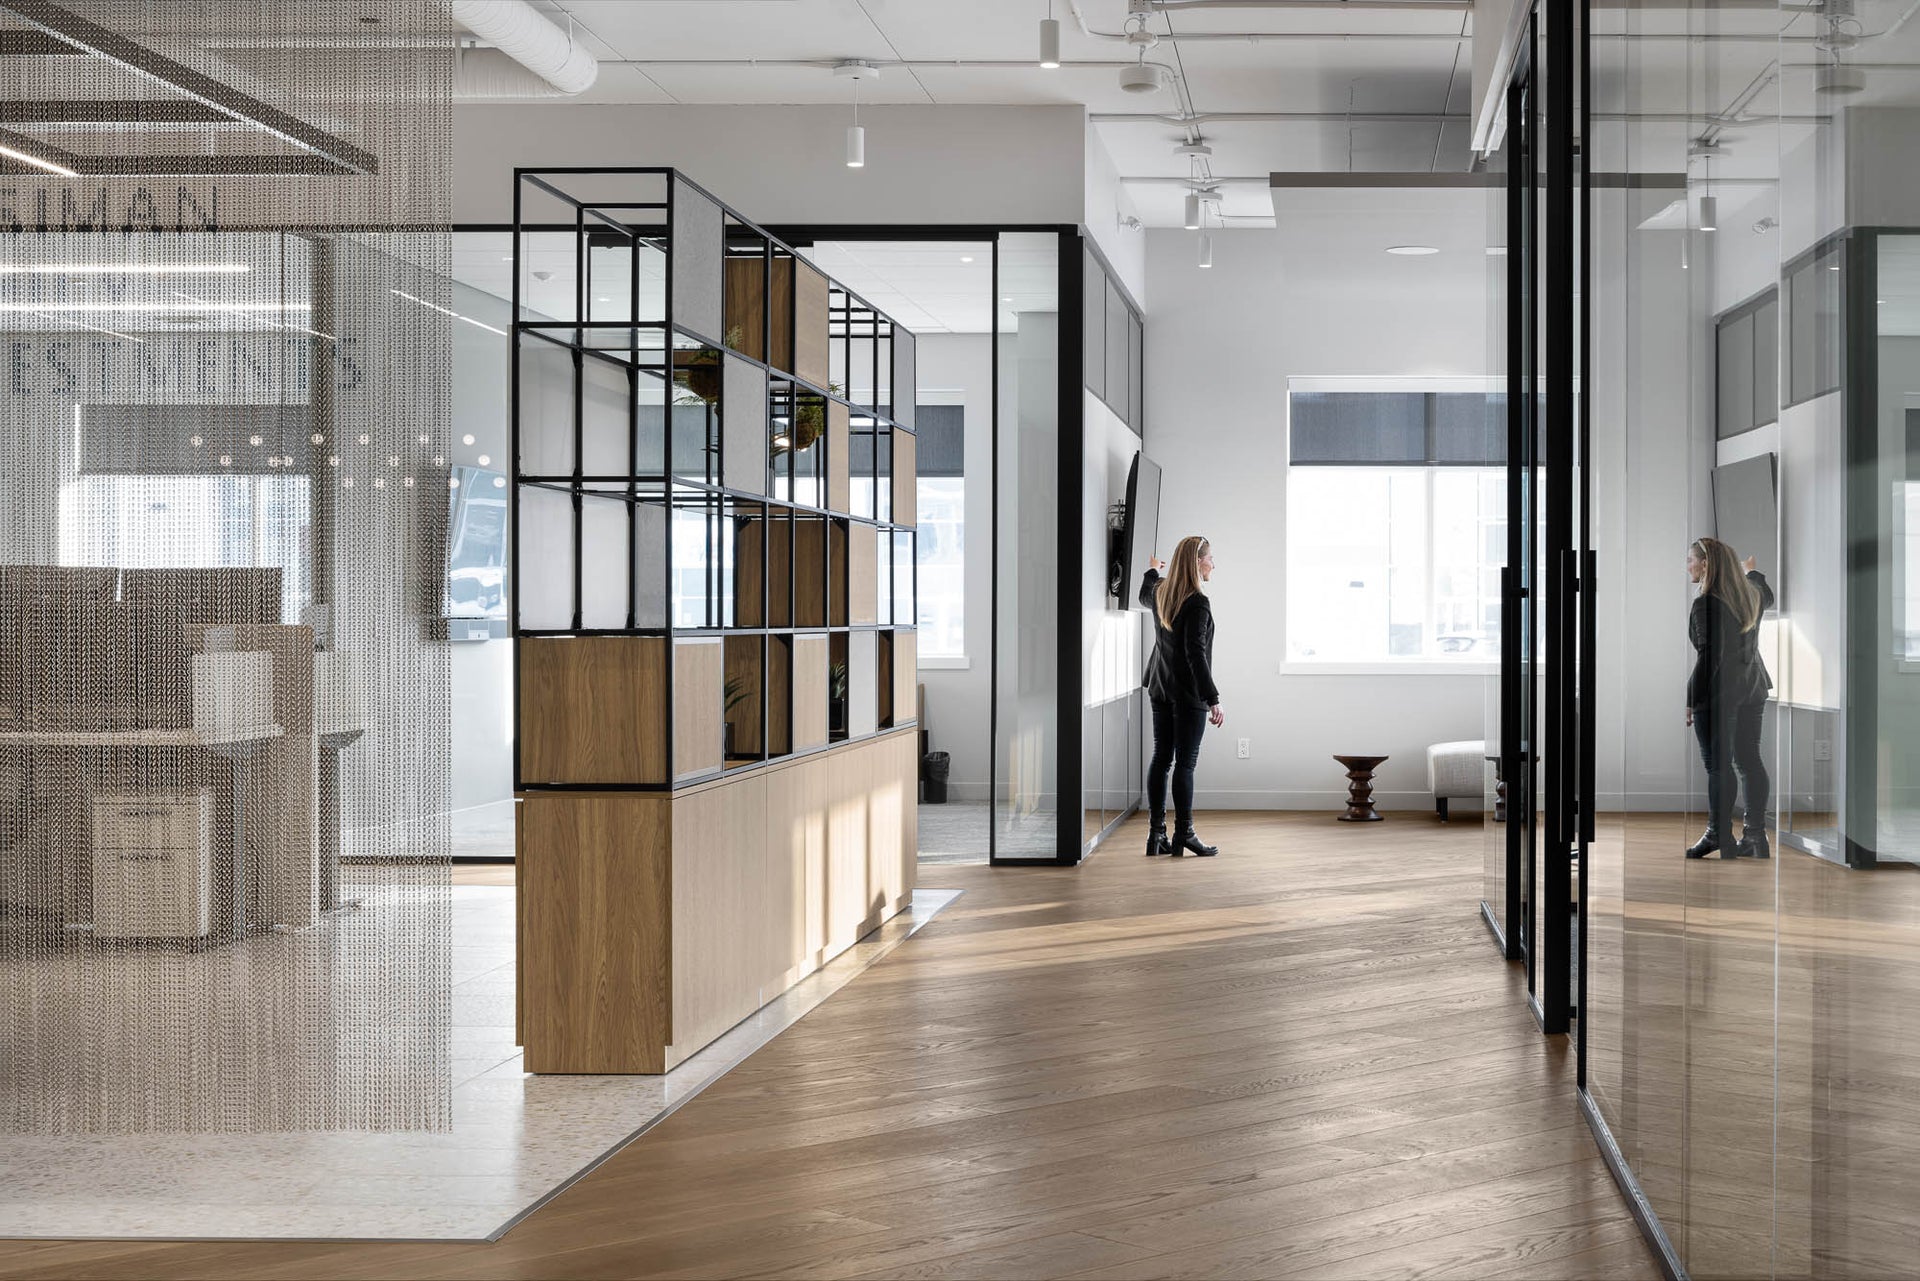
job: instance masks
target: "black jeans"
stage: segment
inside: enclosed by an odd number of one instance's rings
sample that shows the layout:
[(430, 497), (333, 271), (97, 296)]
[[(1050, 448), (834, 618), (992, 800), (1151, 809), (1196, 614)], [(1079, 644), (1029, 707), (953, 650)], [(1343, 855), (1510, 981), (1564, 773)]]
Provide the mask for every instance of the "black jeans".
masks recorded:
[(1709, 831), (1724, 840), (1736, 840), (1732, 827), (1735, 799), (1735, 775), (1745, 798), (1744, 822), (1747, 829), (1757, 832), (1764, 829), (1770, 794), (1770, 780), (1761, 749), (1761, 734), (1765, 703), (1758, 701), (1727, 709), (1695, 708), (1693, 724), (1708, 782)]
[(1147, 776), (1147, 792), (1151, 817), (1157, 823), (1164, 823), (1168, 774), (1171, 769), (1177, 831), (1189, 831), (1192, 826), (1194, 772), (1210, 709), (1156, 701), (1152, 705), (1154, 749)]

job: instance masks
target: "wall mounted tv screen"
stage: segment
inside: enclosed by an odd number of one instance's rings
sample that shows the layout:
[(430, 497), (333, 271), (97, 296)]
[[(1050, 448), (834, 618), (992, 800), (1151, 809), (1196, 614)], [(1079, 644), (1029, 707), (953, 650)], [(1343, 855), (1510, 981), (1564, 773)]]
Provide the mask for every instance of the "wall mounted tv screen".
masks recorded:
[(502, 474), (468, 465), (451, 468), (452, 485), (449, 490), (448, 559), (445, 614), (453, 618), (506, 618), (507, 492)]
[(1769, 453), (1713, 468), (1712, 476), (1716, 537), (1732, 546), (1739, 557), (1754, 556), (1759, 570), (1769, 576), (1777, 590), (1781, 584), (1776, 553), (1777, 535), (1776, 455)]
[(1136, 452), (1128, 477), (1125, 505), (1117, 545), (1122, 559), (1115, 565), (1117, 594), (1123, 607), (1140, 608), (1137, 595), (1139, 581), (1149, 566), (1156, 551), (1160, 505), (1161, 469), (1141, 452)]

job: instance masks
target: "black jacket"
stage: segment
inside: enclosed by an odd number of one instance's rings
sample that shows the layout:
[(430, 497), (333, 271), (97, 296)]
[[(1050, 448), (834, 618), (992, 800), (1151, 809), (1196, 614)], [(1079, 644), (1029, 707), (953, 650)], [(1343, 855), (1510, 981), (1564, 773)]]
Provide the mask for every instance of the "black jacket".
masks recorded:
[[(1773, 685), (1759, 653), (1759, 628), (1742, 633), (1731, 609), (1719, 598), (1702, 595), (1695, 597), (1689, 614), (1689, 638), (1697, 654), (1687, 685), (1687, 706), (1696, 711), (1709, 711), (1715, 707), (1731, 708), (1765, 701)], [(1762, 612), (1774, 605), (1774, 595), (1764, 576), (1755, 570), (1746, 577), (1759, 593)]]
[(1210, 707), (1218, 702), (1218, 694), (1211, 675), (1212, 644), (1215, 630), (1209, 602), (1204, 593), (1196, 592), (1182, 607), (1171, 630), (1161, 625), (1156, 605), (1156, 593), (1162, 576), (1151, 568), (1144, 574), (1138, 599), (1154, 618), (1156, 641), (1143, 680), (1153, 701), (1191, 707)]

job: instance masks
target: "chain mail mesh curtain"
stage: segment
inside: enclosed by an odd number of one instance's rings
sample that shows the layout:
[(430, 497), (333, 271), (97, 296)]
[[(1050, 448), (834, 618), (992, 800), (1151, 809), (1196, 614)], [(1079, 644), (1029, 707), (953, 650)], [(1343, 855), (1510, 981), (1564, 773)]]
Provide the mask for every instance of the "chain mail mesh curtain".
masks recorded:
[(432, 0), (274, 0), (0, 3), (0, 587), (0, 1128), (23, 1133), (445, 1128), (449, 1123), (448, 667), (433, 625), (442, 608), (447, 500), (451, 22)]

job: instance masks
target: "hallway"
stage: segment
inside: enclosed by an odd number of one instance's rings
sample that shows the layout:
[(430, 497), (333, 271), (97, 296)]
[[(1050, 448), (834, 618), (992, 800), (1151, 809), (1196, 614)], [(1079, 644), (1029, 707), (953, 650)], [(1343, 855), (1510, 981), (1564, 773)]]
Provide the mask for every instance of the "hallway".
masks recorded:
[(1659, 1273), (1575, 1108), (1571, 1059), (1533, 1027), (1516, 974), (1497, 960), (1477, 912), (1482, 830), (1471, 815), (1444, 828), (1422, 813), (1396, 813), (1382, 826), (1340, 826), (1323, 814), (1206, 815), (1220, 860), (1143, 860), (1131, 834), (1078, 870), (927, 867), (922, 886), (966, 893), (921, 934), (674, 1115), (491, 1245), (9, 1243), (0, 1247), (0, 1277), (1065, 1277), (1655, 1277)]

